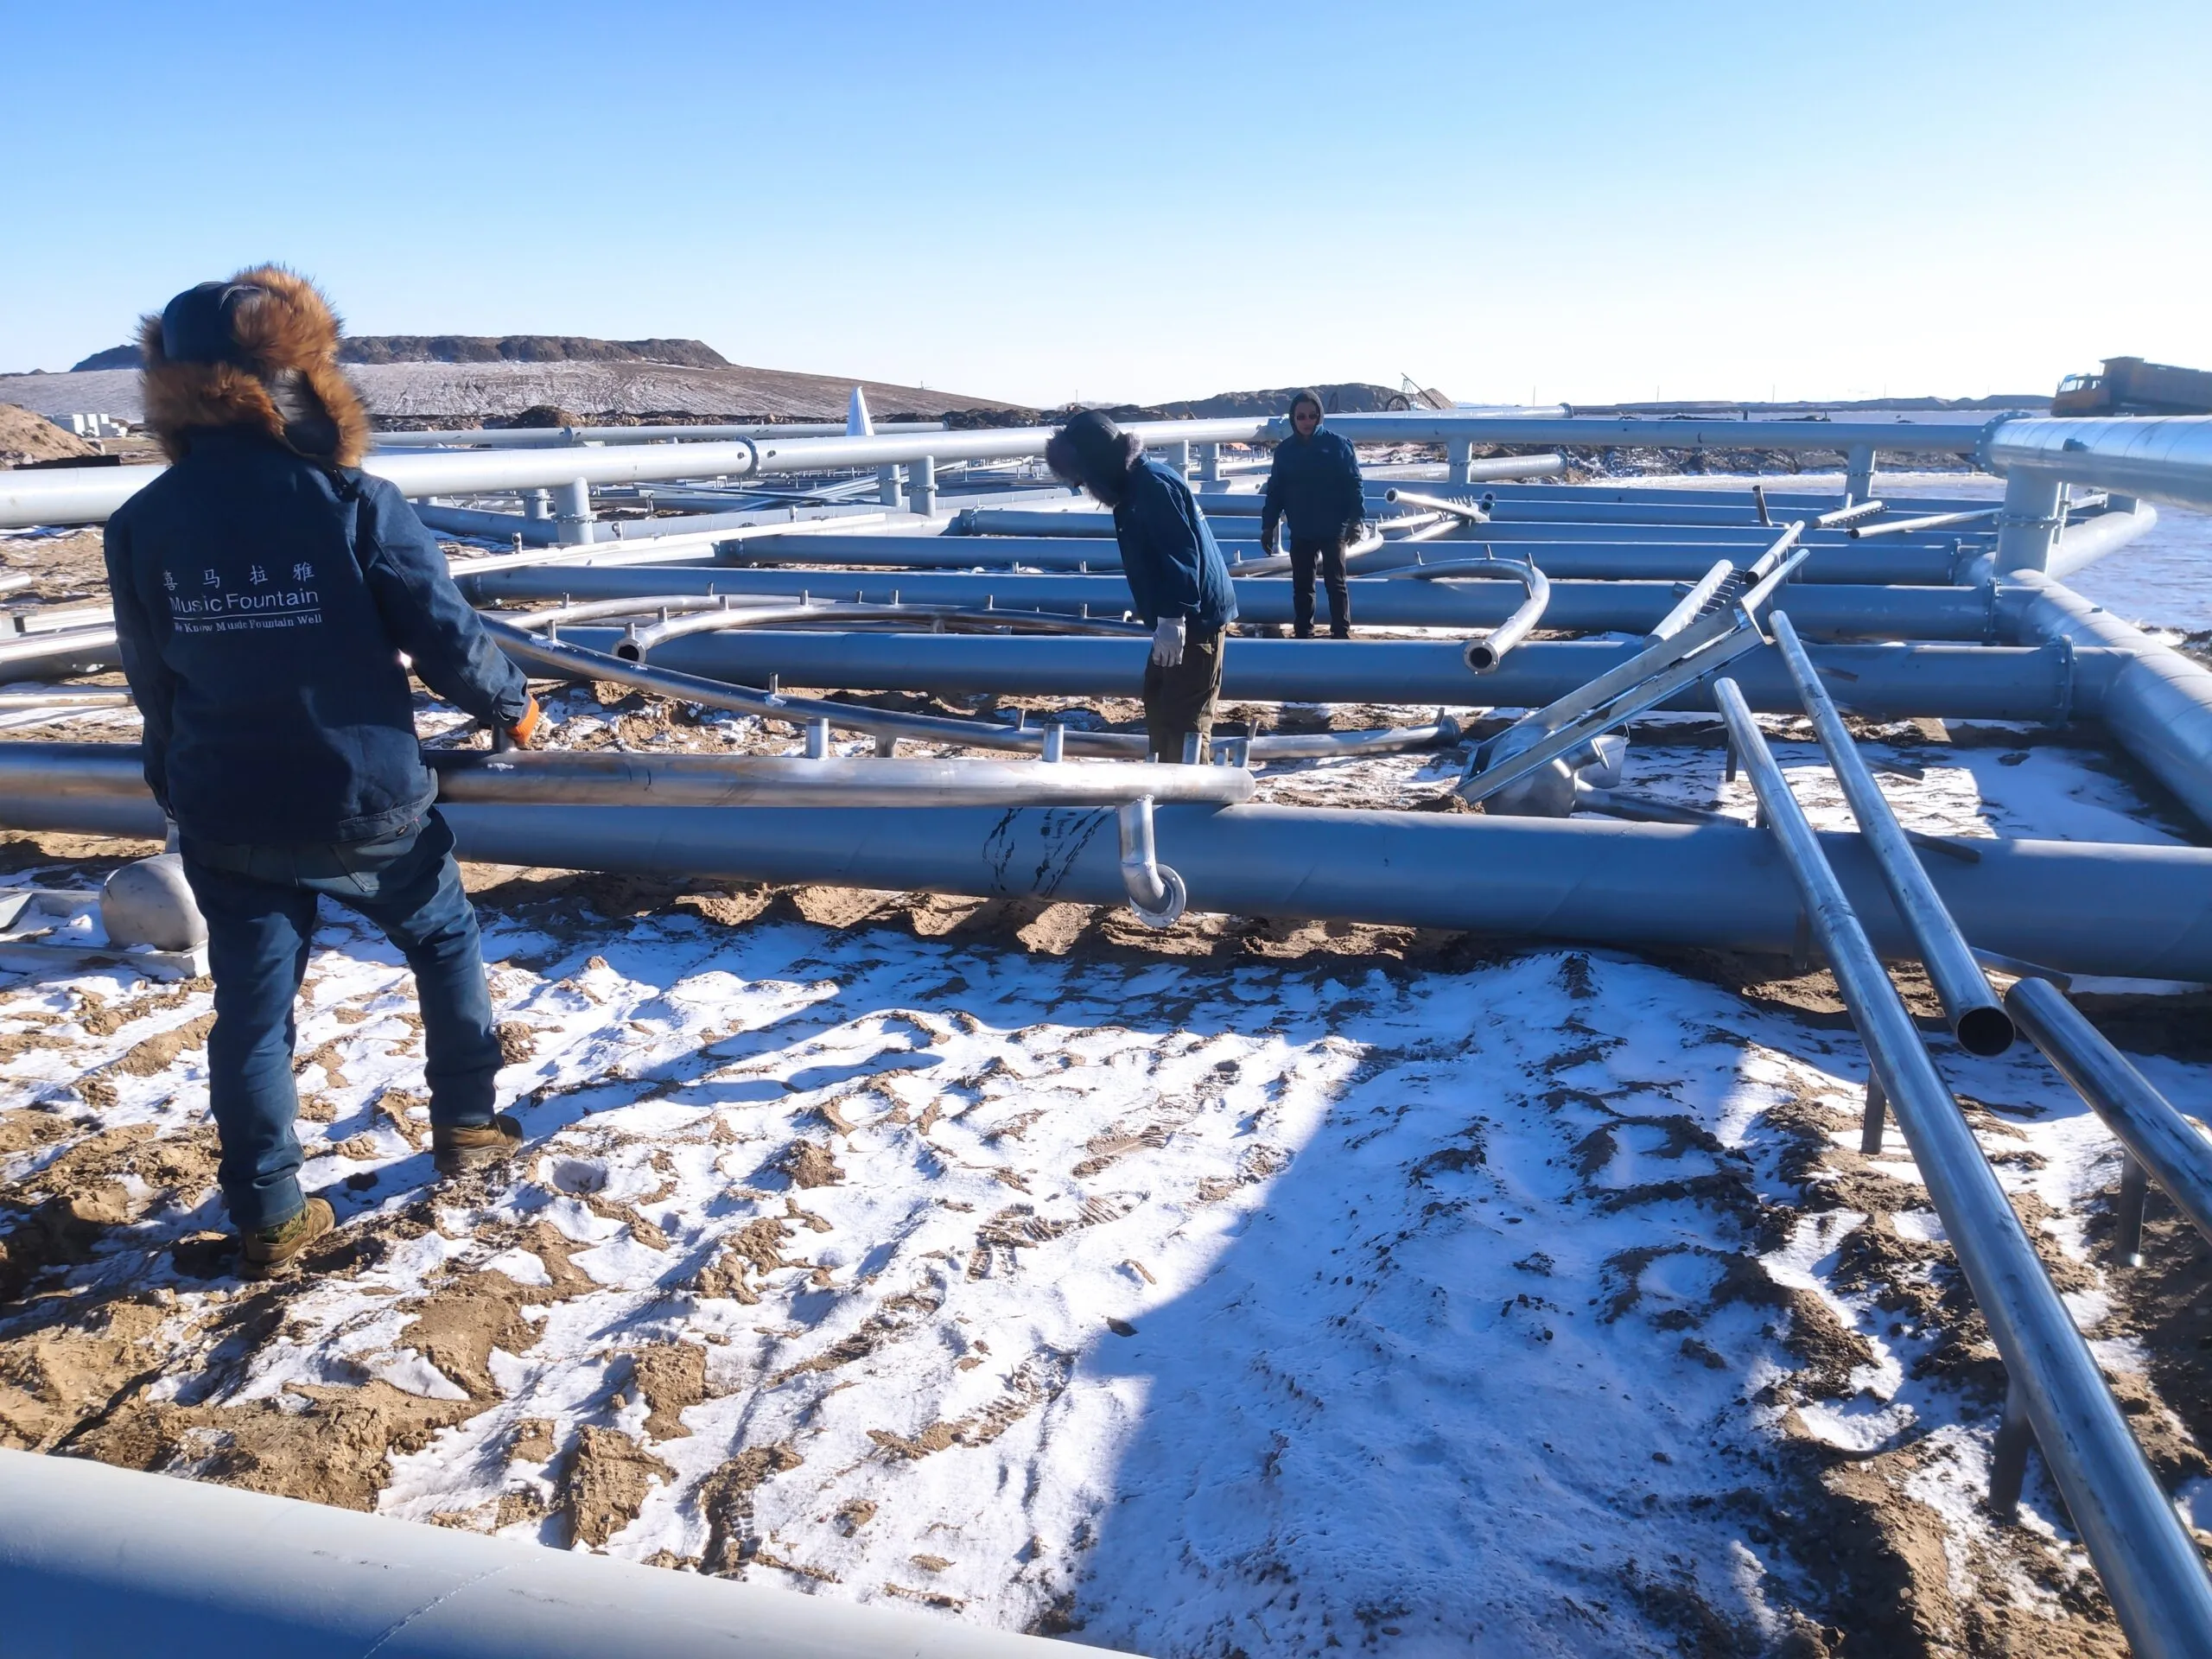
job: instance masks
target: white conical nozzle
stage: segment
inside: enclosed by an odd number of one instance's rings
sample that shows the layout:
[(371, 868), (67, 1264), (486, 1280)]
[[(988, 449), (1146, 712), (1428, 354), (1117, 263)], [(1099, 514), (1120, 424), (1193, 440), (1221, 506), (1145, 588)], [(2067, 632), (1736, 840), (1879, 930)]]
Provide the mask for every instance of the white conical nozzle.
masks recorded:
[(855, 385), (853, 389), (849, 407), (846, 431), (849, 436), (874, 436), (874, 426), (861, 386)]

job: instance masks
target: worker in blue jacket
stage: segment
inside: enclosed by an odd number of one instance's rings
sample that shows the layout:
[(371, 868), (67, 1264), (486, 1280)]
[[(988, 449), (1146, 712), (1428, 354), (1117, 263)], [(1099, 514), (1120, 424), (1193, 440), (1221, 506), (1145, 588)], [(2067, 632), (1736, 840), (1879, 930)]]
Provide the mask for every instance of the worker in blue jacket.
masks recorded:
[(1048, 442), (1045, 459), (1058, 477), (1080, 486), (1112, 511), (1123, 569), (1137, 615), (1155, 631), (1142, 685), (1150, 754), (1156, 761), (1180, 762), (1188, 734), (1198, 733), (1203, 746), (1210, 738), (1220, 691), (1224, 631), (1237, 613), (1234, 593), (1218, 544), (1186, 484), (1168, 467), (1145, 459), (1141, 442), (1096, 410), (1076, 414)]
[(1344, 560), (1345, 548), (1360, 538), (1365, 511), (1361, 475), (1354, 446), (1336, 433), (1322, 430), (1323, 410), (1317, 394), (1306, 390), (1294, 397), (1288, 413), (1293, 435), (1277, 444), (1262, 505), (1262, 555), (1273, 554), (1279, 524), (1287, 518), (1293, 582), (1294, 635), (1299, 639), (1313, 636), (1315, 567), (1319, 563), (1329, 597), (1332, 638), (1350, 637), (1351, 608)]
[(357, 470), (370, 441), (367, 415), (337, 364), (339, 322), (312, 283), (275, 266), (183, 292), (142, 326), (145, 416), (172, 464), (109, 519), (105, 551), (124, 666), (142, 718), (144, 777), (176, 831), (186, 877), (207, 922), (216, 1019), (209, 1039), (210, 1104), (221, 1141), (219, 1180), (251, 1275), (265, 1276), (333, 1226), (331, 1205), (301, 1192), (293, 1065), (295, 1015), (321, 894), (334, 898), (379, 924), (413, 969), (423, 1019), (435, 1164), (445, 1174), (505, 1157), (521, 1144), (516, 1120), (494, 1114), (493, 1078), (501, 1063), (477, 931), (414, 728), (409, 667), (435, 692), (526, 747), (540, 715), (521, 672), (499, 652), (452, 582), (438, 546), (392, 485)]

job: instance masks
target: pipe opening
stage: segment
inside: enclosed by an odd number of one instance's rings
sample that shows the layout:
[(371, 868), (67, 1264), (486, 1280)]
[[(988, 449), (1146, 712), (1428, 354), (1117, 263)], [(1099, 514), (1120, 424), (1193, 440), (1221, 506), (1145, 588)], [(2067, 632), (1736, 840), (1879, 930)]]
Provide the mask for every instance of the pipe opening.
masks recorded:
[(1954, 1032), (1961, 1046), (1977, 1056), (1992, 1057), (2003, 1054), (2013, 1045), (2017, 1031), (2011, 1016), (1996, 1006), (1970, 1007), (1960, 1014)]

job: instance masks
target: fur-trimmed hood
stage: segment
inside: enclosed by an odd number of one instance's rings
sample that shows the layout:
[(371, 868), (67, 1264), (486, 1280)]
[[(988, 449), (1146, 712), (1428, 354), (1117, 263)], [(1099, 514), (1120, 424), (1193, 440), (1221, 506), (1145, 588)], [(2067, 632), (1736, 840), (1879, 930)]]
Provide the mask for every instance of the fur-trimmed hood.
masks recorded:
[(164, 346), (164, 317), (149, 315), (141, 322), (144, 419), (172, 461), (183, 460), (195, 431), (240, 428), (257, 433), (310, 460), (347, 467), (358, 465), (369, 449), (372, 425), (359, 395), (337, 363), (341, 323), (321, 292), (308, 279), (280, 266), (265, 265), (240, 271), (232, 278), (219, 302), (230, 340), (222, 360), (172, 359)]

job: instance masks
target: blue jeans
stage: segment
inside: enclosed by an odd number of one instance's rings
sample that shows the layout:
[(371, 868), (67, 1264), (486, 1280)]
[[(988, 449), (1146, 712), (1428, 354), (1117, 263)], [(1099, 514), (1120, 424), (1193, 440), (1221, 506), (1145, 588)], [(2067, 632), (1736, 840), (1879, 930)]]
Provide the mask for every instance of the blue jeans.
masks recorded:
[(305, 1207), (297, 1177), (302, 1158), (294, 1127), (299, 1104), (294, 1082), (295, 1006), (308, 959), (320, 895), (332, 897), (374, 921), (402, 951), (415, 976), (427, 1053), (425, 1071), (434, 1126), (481, 1126), (493, 1116), (495, 1077), (501, 1063), (474, 912), (461, 887), (451, 831), (436, 810), (392, 837), (343, 844), (253, 847), (182, 842), (183, 868), (207, 925), (216, 1018), (209, 1039), (210, 1098), (221, 1145), (218, 1179), (233, 1223), (247, 1232), (283, 1224)]

